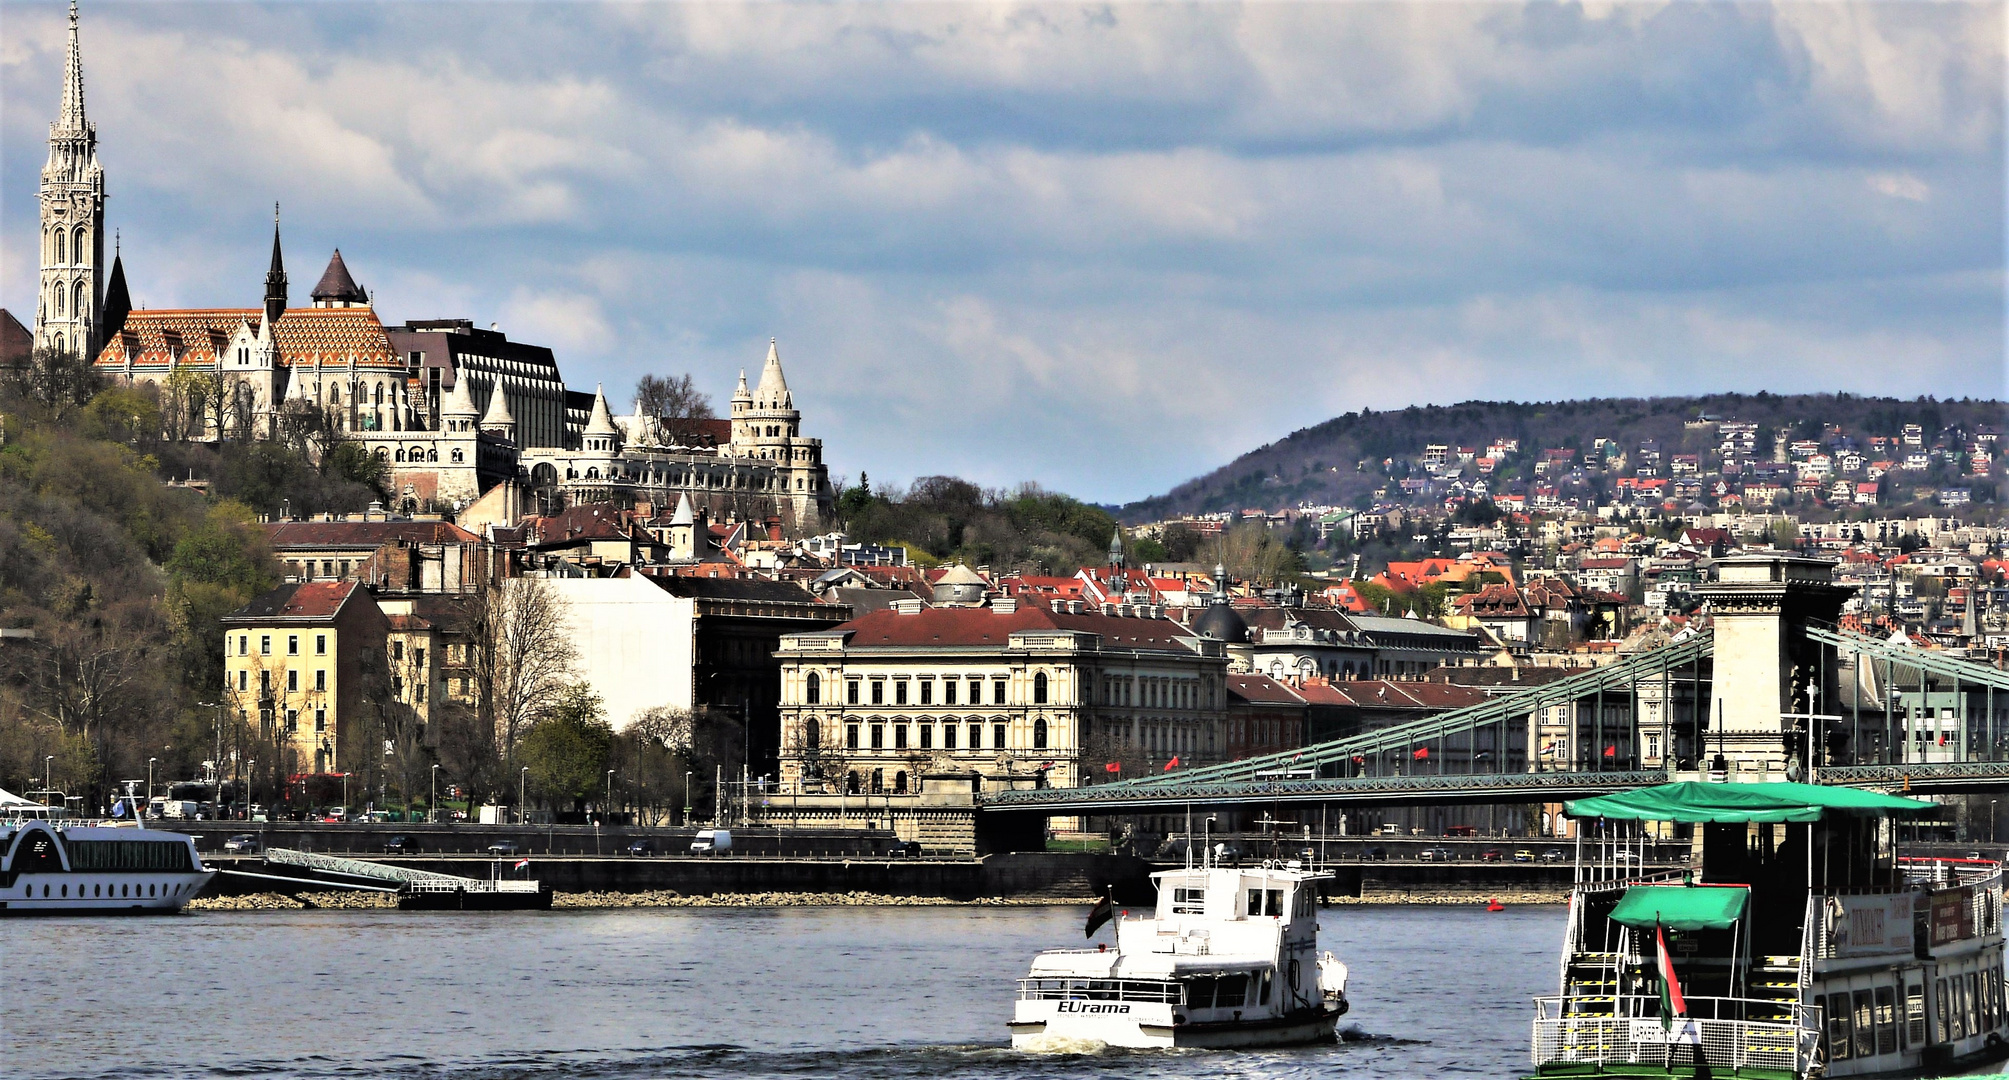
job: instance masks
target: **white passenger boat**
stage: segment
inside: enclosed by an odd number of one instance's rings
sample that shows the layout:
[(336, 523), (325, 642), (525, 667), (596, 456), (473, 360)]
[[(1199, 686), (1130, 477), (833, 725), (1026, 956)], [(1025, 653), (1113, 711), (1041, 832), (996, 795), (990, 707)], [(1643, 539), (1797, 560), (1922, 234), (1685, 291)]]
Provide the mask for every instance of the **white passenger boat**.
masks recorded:
[(1116, 918), (1116, 947), (1053, 950), (1038, 954), (1019, 986), (1011, 1029), (1014, 1048), (1033, 1051), (1077, 1049), (1098, 1044), (1125, 1048), (1263, 1047), (1333, 1041), (1336, 1019), (1346, 1011), (1346, 967), (1329, 953), (1317, 954), (1317, 882), (1332, 876), (1287, 862), (1244, 867), (1203, 866), (1151, 874), (1159, 898), (1153, 916)]
[[(1782, 1080), (1954, 1074), (2009, 1054), (2009, 1000), (2005, 1000), (2001, 865), (1990, 860), (1906, 859), (1898, 849), (1895, 821), (1936, 813), (1933, 803), (1846, 788), (1790, 783), (1681, 782), (1568, 803), (1567, 812), (1604, 841), (1583, 842), (1561, 961), (1559, 994), (1537, 999), (1532, 1046), (1536, 1078), (1695, 1077)], [(1650, 821), (1690, 828), (1699, 858), (1686, 872), (1641, 877), (1625, 854)]]
[(180, 910), (214, 875), (201, 862), (192, 837), (183, 834), (126, 826), (67, 824), (62, 821), (18, 818), (0, 822), (0, 914), (169, 912)]

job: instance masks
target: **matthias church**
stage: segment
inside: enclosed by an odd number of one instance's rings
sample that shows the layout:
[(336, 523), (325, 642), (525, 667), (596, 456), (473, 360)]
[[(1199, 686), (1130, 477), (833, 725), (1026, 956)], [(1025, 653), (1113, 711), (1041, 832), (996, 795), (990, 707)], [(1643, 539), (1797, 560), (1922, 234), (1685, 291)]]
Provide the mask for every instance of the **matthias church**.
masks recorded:
[(641, 413), (617, 416), (604, 393), (568, 391), (550, 348), (511, 341), (497, 328), (460, 317), (385, 324), (337, 249), (300, 307), (293, 307), (277, 212), (261, 304), (133, 311), (120, 253), (105, 273), (105, 178), (86, 111), (77, 11), (72, 1), (63, 92), (41, 178), (40, 283), (33, 332), (34, 347), (84, 353), (108, 379), (151, 384), (186, 405), (192, 439), (274, 438), (293, 417), (307, 416), (364, 447), (387, 466), (395, 511), (459, 513), (479, 502), (494, 519), (589, 502), (671, 507), (686, 498), (714, 519), (775, 519), (807, 534), (830, 522), (833, 495), (819, 439), (805, 438), (776, 344), (771, 341), (755, 386), (742, 373), (725, 420), (666, 420)]

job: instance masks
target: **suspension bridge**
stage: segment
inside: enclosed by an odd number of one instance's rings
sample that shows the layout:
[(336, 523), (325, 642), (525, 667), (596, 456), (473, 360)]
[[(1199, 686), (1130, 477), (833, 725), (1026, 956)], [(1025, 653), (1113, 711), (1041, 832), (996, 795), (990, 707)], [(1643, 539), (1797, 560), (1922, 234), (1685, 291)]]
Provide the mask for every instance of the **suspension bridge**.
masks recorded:
[(1781, 554), (1724, 559), (1717, 580), (1696, 589), (1713, 608), (1709, 627), (1687, 629), (1655, 648), (1546, 683), (1510, 690), (1480, 704), (1287, 751), (1135, 779), (1080, 787), (998, 792), (984, 798), (985, 813), (1100, 815), (1286, 803), (1370, 806), (1552, 803), (1682, 779), (1795, 779), (1925, 793), (2009, 791), (2009, 671), (1902, 639), (1879, 639), (1836, 624), (1849, 587), (1833, 583), (1830, 563)]

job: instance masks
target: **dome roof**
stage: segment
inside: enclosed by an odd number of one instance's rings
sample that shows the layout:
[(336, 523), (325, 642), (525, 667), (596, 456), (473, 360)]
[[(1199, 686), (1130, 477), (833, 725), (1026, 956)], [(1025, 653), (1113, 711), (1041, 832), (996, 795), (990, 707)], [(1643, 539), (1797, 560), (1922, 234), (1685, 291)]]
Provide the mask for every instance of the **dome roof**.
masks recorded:
[(1217, 603), (1209, 606), (1193, 625), (1194, 631), (1204, 637), (1228, 643), (1245, 643), (1250, 639), (1247, 624), (1229, 605)]

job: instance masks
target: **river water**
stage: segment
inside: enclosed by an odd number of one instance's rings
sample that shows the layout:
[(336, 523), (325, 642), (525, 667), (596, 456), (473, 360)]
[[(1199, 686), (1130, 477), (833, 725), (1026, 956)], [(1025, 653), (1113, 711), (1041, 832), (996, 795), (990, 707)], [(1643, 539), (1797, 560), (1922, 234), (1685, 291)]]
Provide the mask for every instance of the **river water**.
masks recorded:
[(161, 918), (17, 920), (0, 925), (0, 1074), (10, 1078), (262, 1077), (481, 1080), (857, 1077), (869, 1080), (1148, 1078), (1519, 1076), (1525, 1067), (1531, 996), (1553, 991), (1563, 908), (1352, 907), (1323, 910), (1321, 941), (1350, 965), (1352, 1007), (1339, 1045), (1272, 1052), (1112, 1052), (1064, 1057), (1014, 1054), (1005, 1031), (1014, 985), (1034, 951), (1080, 943), (1084, 907), (1041, 907), (670, 909), (517, 913), (334, 911), (203, 913)]

